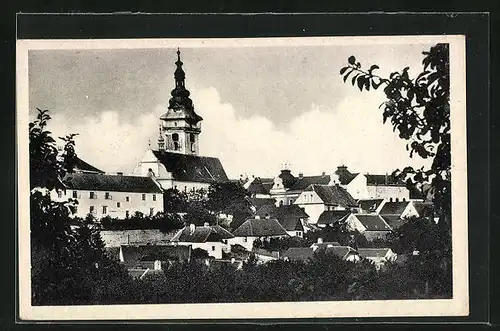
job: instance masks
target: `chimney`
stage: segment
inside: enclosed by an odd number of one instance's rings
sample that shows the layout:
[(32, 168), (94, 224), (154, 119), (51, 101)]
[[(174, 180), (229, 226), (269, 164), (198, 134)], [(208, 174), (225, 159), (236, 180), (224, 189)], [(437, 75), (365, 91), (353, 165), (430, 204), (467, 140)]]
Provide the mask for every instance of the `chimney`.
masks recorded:
[(204, 227), (209, 227), (209, 223), (207, 222), (205, 222), (204, 225)]
[(235, 257), (231, 258), (231, 263), (235, 263), (235, 258), (233, 258)]
[(260, 219), (260, 216), (259, 215), (255, 215), (255, 219)]
[(300, 171), (298, 175), (299, 179), (302, 179), (303, 177), (303, 173), (301, 172)]
[(196, 228), (194, 224), (190, 224), (189, 228), (191, 233), (195, 233), (194, 232)]
[(122, 176), (123, 174), (123, 172), (117, 172), (117, 175)]
[(322, 238), (318, 238), (317, 241), (318, 244), (322, 244), (323, 243), (323, 239)]
[(321, 175), (323, 176), (321, 177), (323, 177), (327, 174), (323, 171)]
[(385, 176), (385, 185), (389, 184), (388, 183), (388, 175), (386, 171)]

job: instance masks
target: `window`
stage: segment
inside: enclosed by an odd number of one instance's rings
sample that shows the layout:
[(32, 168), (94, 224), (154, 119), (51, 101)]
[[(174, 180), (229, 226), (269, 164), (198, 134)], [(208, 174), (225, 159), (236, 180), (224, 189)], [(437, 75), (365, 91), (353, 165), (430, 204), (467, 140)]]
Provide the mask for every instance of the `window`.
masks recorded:
[(179, 139), (179, 135), (178, 133), (174, 133), (173, 135), (172, 133), (172, 139), (174, 143), (174, 150), (179, 150), (180, 148)]
[(146, 199), (146, 194), (142, 194), (142, 200), (145, 201)]
[(215, 246), (212, 246), (212, 251), (215, 251)]
[(406, 202), (406, 198), (403, 198), (402, 201), (405, 202)]
[(108, 200), (110, 199), (110, 194), (111, 193), (107, 192), (105, 194), (105, 199)]
[(398, 202), (399, 202), (399, 198), (395, 198), (395, 201)]
[(154, 208), (150, 208), (150, 211), (149, 215), (152, 216), (153, 216), (154, 210)]
[(243, 240), (243, 242), (247, 242), (247, 237), (244, 237)]
[(129, 213), (128, 209), (125, 213), (125, 217), (128, 218), (129, 218)]
[(78, 196), (77, 191), (73, 191), (72, 193), (72, 197), (76, 199)]
[(190, 133), (190, 138), (191, 148), (191, 152), (195, 152), (195, 135), (192, 133)]
[(94, 214), (95, 210), (95, 207), (94, 206), (90, 206), (89, 210), (90, 214)]
[(156, 201), (156, 196), (154, 193), (152, 197), (153, 201)]
[(96, 195), (95, 192), (90, 192), (90, 199), (96, 199)]
[(126, 196), (126, 202), (130, 202), (130, 197), (128, 196)]
[(103, 206), (102, 209), (102, 214), (105, 215), (107, 214), (107, 206)]
[(121, 207), (121, 203), (119, 202), (117, 202), (117, 208), (120, 208)]
[(388, 200), (391, 202), (393, 202), (393, 199), (391, 198)]
[(58, 190), (57, 192), (58, 198), (62, 198), (63, 194), (62, 190)]

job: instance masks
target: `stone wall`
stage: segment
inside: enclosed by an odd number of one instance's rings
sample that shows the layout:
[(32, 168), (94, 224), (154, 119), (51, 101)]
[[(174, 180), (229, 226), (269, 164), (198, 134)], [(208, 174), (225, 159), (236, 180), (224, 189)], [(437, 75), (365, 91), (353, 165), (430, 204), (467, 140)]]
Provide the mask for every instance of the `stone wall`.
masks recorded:
[(101, 231), (101, 236), (104, 242), (106, 247), (118, 247), (122, 245), (133, 244), (157, 244), (168, 243), (178, 230), (168, 233), (163, 233), (156, 229), (148, 229), (146, 230), (109, 230)]

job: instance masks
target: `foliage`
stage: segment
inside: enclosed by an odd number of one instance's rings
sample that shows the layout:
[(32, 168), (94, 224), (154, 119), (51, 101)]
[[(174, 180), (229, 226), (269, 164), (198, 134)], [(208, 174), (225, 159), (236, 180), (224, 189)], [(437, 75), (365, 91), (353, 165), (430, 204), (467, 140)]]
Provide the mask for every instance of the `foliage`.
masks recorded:
[(252, 245), (257, 248), (261, 248), (265, 249), (269, 251), (278, 251), (282, 252), (286, 251), (289, 247), (309, 247), (312, 243), (311, 241), (303, 238), (297, 237), (285, 237), (281, 238), (271, 238), (268, 240), (264, 240), (256, 239)]
[(408, 141), (407, 149), (412, 157), (415, 153), (424, 158), (434, 158), (430, 169), (414, 169), (408, 166), (401, 171), (397, 170), (394, 174), (405, 179), (408, 187), (424, 191), (424, 184), (430, 184), (434, 204), (440, 218), (440, 225), (450, 228), (451, 202), (451, 186), (450, 170), (451, 164), (450, 141), (449, 68), (449, 49), (448, 44), (437, 44), (427, 52), (423, 52), (423, 70), (416, 78), (410, 78), (408, 66), (401, 71), (391, 73), (388, 78), (384, 78), (374, 73), (379, 67), (373, 64), (368, 70), (364, 69), (354, 56), (348, 57), (348, 65), (339, 71), (345, 83), (352, 73), (351, 83), (358, 86), (359, 91), (382, 88), (388, 100), (381, 105), (383, 109), (383, 122), (390, 120), (394, 131), (398, 131), (400, 138)]
[(164, 208), (165, 212), (176, 213), (183, 212), (187, 212), (187, 203), (188, 197), (185, 192), (181, 192), (173, 188), (169, 188), (171, 189), (164, 190), (163, 194), (164, 204)]
[(183, 228), (185, 224), (182, 216), (176, 213), (159, 212), (152, 216), (146, 216), (143, 214), (138, 212), (127, 219), (113, 218), (108, 215), (100, 219), (103, 230), (126, 230), (149, 229), (158, 229), (162, 232), (166, 233)]

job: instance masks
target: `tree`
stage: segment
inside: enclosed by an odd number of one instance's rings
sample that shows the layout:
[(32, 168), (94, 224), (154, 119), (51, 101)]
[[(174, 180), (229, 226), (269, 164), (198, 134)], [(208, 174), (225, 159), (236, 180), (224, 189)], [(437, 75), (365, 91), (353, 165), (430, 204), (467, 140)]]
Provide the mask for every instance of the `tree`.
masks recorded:
[(241, 212), (250, 210), (250, 204), (247, 198), (247, 194), (243, 187), (238, 183), (230, 182), (220, 183), (211, 184), (208, 191), (208, 195), (207, 208), (216, 213), (224, 212), (227, 213), (232, 214), (236, 212)]
[(416, 154), (423, 158), (434, 158), (430, 169), (407, 167), (394, 173), (398, 178), (404, 178), (409, 189), (417, 188), (420, 192), (424, 191), (424, 184), (430, 184), (430, 189), (441, 226), (449, 231), (450, 227), (451, 207), (451, 178), (450, 169), (451, 163), (450, 136), (449, 73), (449, 53), (448, 44), (437, 44), (428, 51), (423, 53), (423, 70), (416, 78), (410, 78), (408, 72), (409, 66), (400, 71), (391, 73), (387, 79), (374, 73), (380, 66), (372, 64), (366, 71), (353, 55), (349, 57), (347, 66), (339, 70), (345, 83), (350, 75), (351, 82), (358, 87), (360, 91), (372, 89), (376, 90), (382, 87), (387, 99), (380, 107), (383, 108), (383, 122), (390, 120), (394, 131), (398, 131), (400, 138), (408, 141), (407, 148), (411, 157)]
[(187, 212), (187, 193), (181, 192), (174, 188), (171, 188), (164, 191), (163, 195), (164, 203), (164, 211), (174, 213), (181, 212)]

